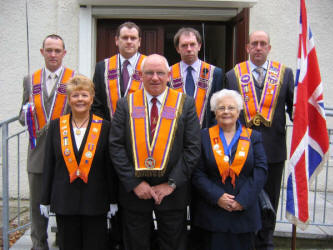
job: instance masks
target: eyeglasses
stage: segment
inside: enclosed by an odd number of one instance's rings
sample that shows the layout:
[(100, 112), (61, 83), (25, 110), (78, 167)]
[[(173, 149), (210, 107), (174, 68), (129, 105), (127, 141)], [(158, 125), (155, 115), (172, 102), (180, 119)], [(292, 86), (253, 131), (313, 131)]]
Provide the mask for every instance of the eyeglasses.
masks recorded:
[(229, 106), (227, 107), (223, 106), (219, 106), (221, 107), (217, 107), (217, 111), (219, 111), (223, 112), (228, 111), (232, 112), (236, 111), (237, 108), (234, 106)]
[(149, 77), (153, 77), (155, 74), (156, 73), (158, 77), (164, 77), (166, 74), (166, 72), (158, 71), (159, 72), (150, 71), (147, 71), (143, 72), (143, 74)]

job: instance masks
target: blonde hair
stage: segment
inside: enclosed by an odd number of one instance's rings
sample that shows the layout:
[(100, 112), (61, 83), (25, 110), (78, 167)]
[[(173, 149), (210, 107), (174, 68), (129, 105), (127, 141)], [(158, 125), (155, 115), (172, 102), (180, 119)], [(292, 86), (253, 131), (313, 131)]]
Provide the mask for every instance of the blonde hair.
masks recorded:
[(77, 75), (70, 79), (66, 85), (66, 93), (68, 97), (75, 91), (78, 91), (83, 90), (88, 91), (94, 98), (95, 94), (94, 85), (92, 81), (87, 77), (82, 75)]

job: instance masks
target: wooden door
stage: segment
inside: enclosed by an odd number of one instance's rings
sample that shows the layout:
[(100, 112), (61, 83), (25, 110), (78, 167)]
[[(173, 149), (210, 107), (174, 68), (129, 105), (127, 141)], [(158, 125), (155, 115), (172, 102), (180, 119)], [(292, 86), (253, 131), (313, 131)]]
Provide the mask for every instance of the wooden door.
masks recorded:
[(236, 64), (240, 62), (244, 61), (248, 59), (248, 55), (246, 49), (246, 44), (248, 43), (249, 29), (249, 8), (244, 8), (240, 13), (229, 22), (227, 23), (226, 40), (226, 71), (230, 70)]
[[(117, 27), (125, 21), (123, 20), (99, 19), (97, 22), (97, 40), (96, 47), (97, 51), (96, 56), (96, 60), (97, 62), (109, 57), (119, 52), (115, 44), (115, 35)], [(163, 54), (164, 50), (164, 30), (162, 25), (151, 25), (144, 22), (140, 24), (136, 22), (142, 30), (142, 34), (141, 45), (139, 49), (140, 53), (148, 55), (154, 53)]]

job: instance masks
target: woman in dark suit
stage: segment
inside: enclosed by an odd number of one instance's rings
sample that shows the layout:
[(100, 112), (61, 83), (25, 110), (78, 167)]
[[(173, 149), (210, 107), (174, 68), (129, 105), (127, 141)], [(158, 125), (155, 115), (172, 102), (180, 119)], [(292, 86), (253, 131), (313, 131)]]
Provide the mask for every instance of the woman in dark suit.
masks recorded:
[(210, 128), (202, 130), (202, 148), (201, 159), (193, 174), (193, 184), (199, 194), (194, 211), (194, 224), (204, 230), (205, 245), (207, 250), (240, 250), (253, 249), (254, 233), (261, 228), (261, 220), (258, 199), (259, 194), (265, 183), (267, 172), (267, 166), (265, 152), (263, 147), (260, 133), (242, 126), (238, 120), (239, 115), (243, 105), (242, 97), (236, 91), (224, 89), (211, 96), (211, 108), (214, 113), (218, 124)]
[(107, 222), (106, 217), (111, 202), (113, 209), (117, 209), (115, 197), (113, 169), (108, 151), (108, 138), (110, 123), (92, 114), (90, 110), (94, 96), (94, 88), (91, 80), (83, 76), (75, 76), (66, 84), (68, 102), (71, 109), (71, 113), (50, 122), (47, 138), (43, 177), (43, 192), (41, 206), (41, 213), (47, 217), (49, 209), (56, 214), (60, 250), (101, 250), (107, 249)]

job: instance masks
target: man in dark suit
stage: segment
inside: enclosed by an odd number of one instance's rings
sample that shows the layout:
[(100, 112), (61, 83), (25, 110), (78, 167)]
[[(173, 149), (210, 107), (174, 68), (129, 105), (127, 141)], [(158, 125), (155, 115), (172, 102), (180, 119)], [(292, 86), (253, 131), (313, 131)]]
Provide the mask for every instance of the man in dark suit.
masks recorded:
[[(268, 164), (268, 176), (265, 189), (269, 196), (273, 207), (277, 210), (278, 206), (283, 168), (286, 157), (286, 111), (292, 119), (294, 80), (292, 70), (277, 62), (268, 60), (267, 57), (271, 49), (270, 40), (268, 34), (263, 31), (256, 31), (250, 34), (247, 50), (250, 56), (250, 60), (236, 65), (235, 68), (226, 73), (226, 87), (240, 92), (244, 100), (244, 109), (241, 118), (243, 124), (262, 133), (264, 147), (266, 152)], [(263, 227), (258, 233), (256, 239), (256, 249), (274, 249), (273, 244), (273, 234), (275, 226), (275, 221), (263, 221)]]
[(156, 54), (147, 57), (143, 63), (141, 77), (145, 88), (138, 91), (118, 101), (116, 111), (112, 121), (110, 136), (110, 152), (114, 167), (120, 179), (119, 188), (119, 203), (123, 210), (122, 216), (124, 245), (126, 250), (145, 250), (150, 249), (152, 220), (152, 210), (156, 215), (158, 233), (157, 240), (160, 250), (169, 250), (186, 249), (185, 239), (186, 227), (186, 208), (189, 198), (189, 191), (191, 173), (200, 156), (200, 129), (193, 98), (168, 88), (167, 85), (170, 75), (169, 67), (166, 59), (162, 56)]
[(222, 69), (202, 61), (198, 58), (198, 54), (201, 48), (202, 40), (200, 33), (196, 30), (192, 28), (182, 28), (174, 35), (174, 45), (181, 58), (181, 61), (171, 66), (171, 78), (170, 87), (174, 89), (185, 93), (195, 99), (197, 113), (202, 128), (209, 127), (216, 123), (214, 114), (210, 108), (210, 99), (213, 93), (222, 89), (223, 84)]
[(95, 71), (93, 78), (96, 93), (92, 107), (92, 112), (107, 120), (111, 120), (116, 108), (117, 101), (122, 97), (130, 93), (134, 92), (138, 89), (142, 88), (142, 84), (140, 80), (139, 73), (142, 61), (146, 57), (138, 52), (141, 42), (141, 30), (134, 22), (125, 22), (117, 28), (115, 39), (116, 46), (118, 47), (119, 53), (96, 64)]
[[(76, 72), (63, 66), (62, 62), (66, 52), (63, 40), (60, 36), (52, 34), (46, 37), (40, 50), (45, 62), (45, 67), (36, 71), (31, 75), (24, 77), (23, 84), (23, 98), (19, 118), (22, 125), (28, 124), (29, 134), (32, 134), (29, 145), (27, 164), (30, 194), (31, 224), (31, 237), (33, 245), (31, 249), (38, 250), (45, 250), (49, 249), (47, 241), (47, 233), (48, 219), (40, 214), (40, 206), (42, 186), (43, 161), (45, 153), (45, 146), (47, 130), (50, 120), (55, 119), (68, 112), (67, 106), (66, 89), (66, 83)], [(35, 136), (32, 135), (34, 126), (36, 130)]]

